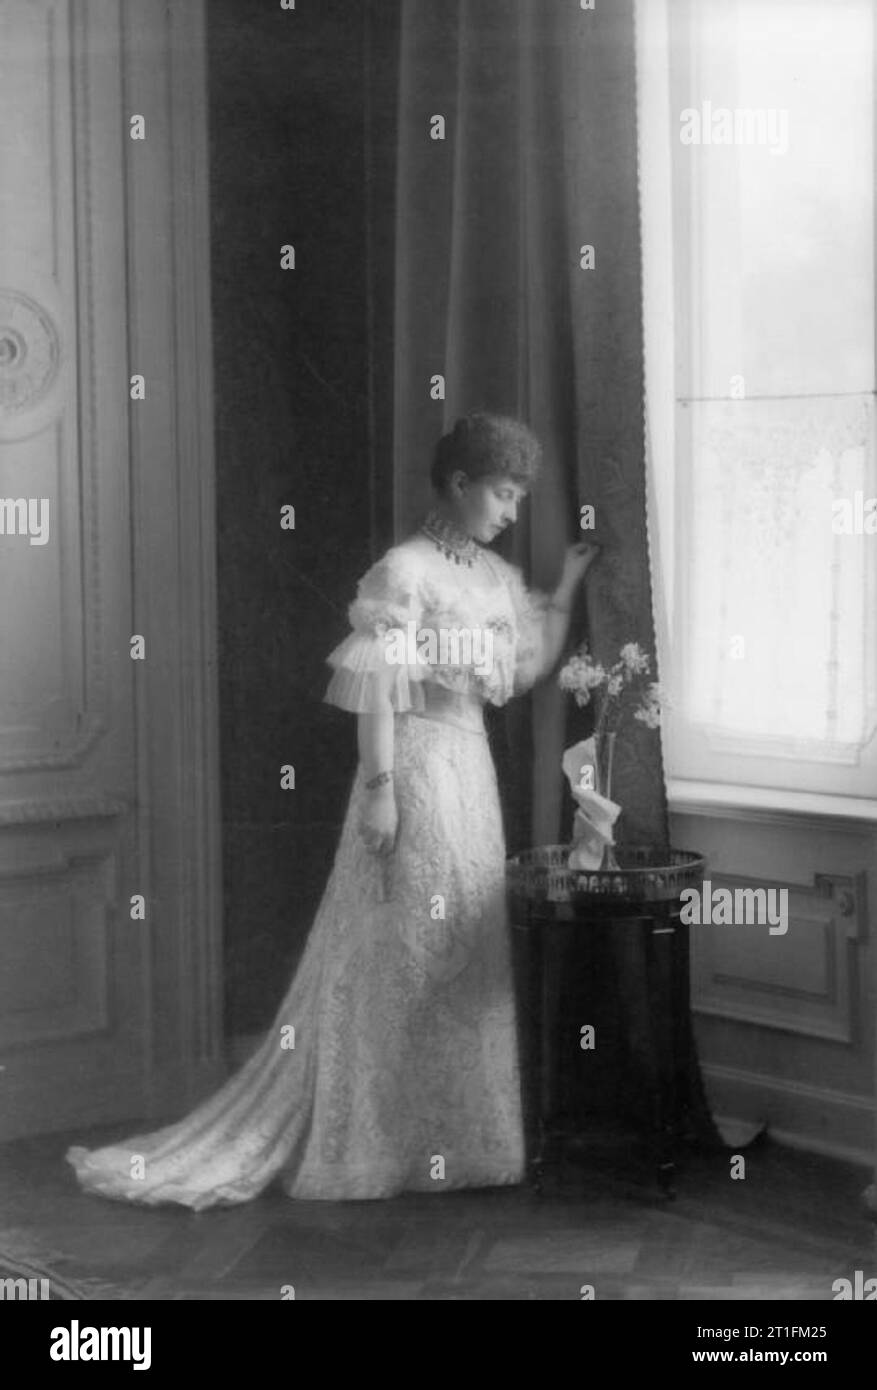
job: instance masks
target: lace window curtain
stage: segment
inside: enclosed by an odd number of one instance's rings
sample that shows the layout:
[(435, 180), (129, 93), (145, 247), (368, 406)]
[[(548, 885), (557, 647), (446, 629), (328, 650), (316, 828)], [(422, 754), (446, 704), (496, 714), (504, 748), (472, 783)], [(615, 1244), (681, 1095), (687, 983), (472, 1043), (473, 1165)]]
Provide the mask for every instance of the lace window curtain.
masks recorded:
[[(652, 550), (662, 638), (662, 674), (672, 701), (666, 748), (670, 776), (877, 797), (877, 536), (863, 529), (866, 503), (877, 496), (874, 450), (874, 17), (870, 0), (840, 0), (831, 6), (783, 0), (642, 0), (637, 14)], [(705, 143), (722, 110), (749, 112), (738, 143)], [(697, 111), (701, 144), (684, 144), (679, 133), (682, 111)], [(834, 503), (848, 501), (854, 525), (850, 535), (833, 530)]]

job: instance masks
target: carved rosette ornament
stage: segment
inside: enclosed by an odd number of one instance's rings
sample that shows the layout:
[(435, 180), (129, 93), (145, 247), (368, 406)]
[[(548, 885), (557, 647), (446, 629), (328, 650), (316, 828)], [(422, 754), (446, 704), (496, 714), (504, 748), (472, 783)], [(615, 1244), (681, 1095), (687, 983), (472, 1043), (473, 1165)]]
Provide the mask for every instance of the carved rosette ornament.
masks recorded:
[(49, 313), (32, 298), (16, 290), (2, 289), (0, 293), (0, 419), (8, 419), (28, 413), (48, 396), (58, 375), (60, 360), (60, 342), (57, 329)]

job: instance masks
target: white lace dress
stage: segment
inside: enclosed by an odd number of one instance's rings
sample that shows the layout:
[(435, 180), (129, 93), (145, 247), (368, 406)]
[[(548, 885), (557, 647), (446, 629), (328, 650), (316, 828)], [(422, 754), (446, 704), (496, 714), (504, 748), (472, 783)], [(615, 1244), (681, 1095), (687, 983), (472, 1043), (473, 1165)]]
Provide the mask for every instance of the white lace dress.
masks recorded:
[(276, 1178), (290, 1197), (312, 1199), (356, 1199), (520, 1182), (524, 1163), (517, 1043), (504, 885), (505, 849), (496, 777), (480, 712), (486, 700), (500, 705), (532, 683), (539, 666), (544, 600), (527, 592), (518, 570), (485, 551), (472, 568), (454, 563), (421, 533), (388, 552), (363, 578), (349, 613), (353, 630), (328, 659), (334, 670), (325, 699), (353, 712), (376, 710), (376, 672), (386, 667), (388, 634), (467, 629), (490, 642), (490, 657), (476, 665), (448, 646), (441, 661), (399, 664), (393, 675), (395, 782), (400, 827), (393, 855), (383, 862), (365, 850), (357, 829), (364, 793), (362, 769), (356, 774), (334, 864), (299, 967), (267, 1036), (253, 1057), (208, 1100), (175, 1124), (98, 1150), (72, 1149), (67, 1154), (83, 1187), (107, 1197), (148, 1204), (175, 1202), (197, 1210), (252, 1199)]

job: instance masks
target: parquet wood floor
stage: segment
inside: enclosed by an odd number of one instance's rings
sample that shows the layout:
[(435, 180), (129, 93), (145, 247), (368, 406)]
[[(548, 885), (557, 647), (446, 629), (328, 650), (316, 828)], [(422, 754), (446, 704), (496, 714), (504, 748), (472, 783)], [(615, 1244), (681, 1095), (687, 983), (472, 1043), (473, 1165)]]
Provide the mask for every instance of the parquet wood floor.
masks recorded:
[[(646, 1175), (569, 1163), (541, 1197), (524, 1188), (407, 1196), (384, 1202), (327, 1203), (294, 1202), (273, 1190), (245, 1207), (194, 1214), (172, 1208), (143, 1210), (81, 1194), (61, 1156), (72, 1136), (52, 1136), (5, 1145), (0, 1151), (0, 1220), (9, 1240), (32, 1241), (59, 1261), (66, 1277), (83, 1279), (125, 1300), (278, 1300), (289, 1285), (299, 1300), (579, 1300), (582, 1284), (593, 1284), (596, 1298), (622, 1300), (831, 1300), (833, 1280), (862, 1269), (866, 1277), (877, 1276), (877, 1233), (860, 1200), (869, 1177), (862, 1169), (768, 1145), (748, 1157), (745, 1181), (731, 1181), (726, 1159), (690, 1158), (672, 1203), (660, 1198)], [(86, 1140), (97, 1144), (117, 1135), (103, 1130)]]

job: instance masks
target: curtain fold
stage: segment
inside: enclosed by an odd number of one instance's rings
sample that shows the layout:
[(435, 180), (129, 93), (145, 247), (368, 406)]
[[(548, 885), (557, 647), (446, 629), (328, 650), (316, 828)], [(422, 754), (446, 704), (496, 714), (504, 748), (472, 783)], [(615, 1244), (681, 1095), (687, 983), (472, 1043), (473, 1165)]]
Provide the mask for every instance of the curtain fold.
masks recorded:
[[(606, 0), (591, 12), (563, 0), (404, 0), (401, 23), (397, 168), (394, 405), (394, 506), (397, 535), (415, 525), (429, 501), (428, 465), (436, 438), (458, 415), (479, 407), (519, 416), (531, 425), (545, 446), (545, 473), (511, 542), (510, 556), (540, 588), (554, 586), (564, 547), (585, 535), (579, 528), (579, 508), (589, 502), (597, 509), (596, 539), (606, 547), (573, 620), (572, 642), (586, 636), (600, 661), (614, 661), (623, 642), (635, 641), (655, 655), (646, 507), (633, 0)], [(589, 732), (590, 715), (573, 707), (551, 681), (506, 713), (505, 785), (511, 845), (555, 840), (570, 823), (559, 759), (564, 746)], [(619, 739), (615, 787), (623, 809), (622, 838), (665, 846), (669, 840), (659, 733), (630, 720)], [(431, 380), (440, 374), (446, 381), (444, 400), (431, 397)], [(444, 117), (445, 139), (431, 139), (434, 117)], [(594, 269), (580, 265), (584, 245), (594, 246)]]

